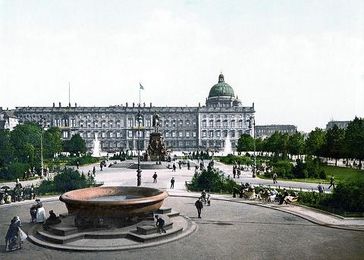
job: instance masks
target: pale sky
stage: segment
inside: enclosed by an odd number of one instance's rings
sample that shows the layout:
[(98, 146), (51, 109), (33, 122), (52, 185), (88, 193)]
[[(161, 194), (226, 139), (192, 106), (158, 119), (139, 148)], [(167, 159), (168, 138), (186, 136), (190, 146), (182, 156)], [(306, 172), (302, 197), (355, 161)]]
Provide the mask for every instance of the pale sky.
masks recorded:
[(257, 124), (294, 124), (301, 131), (310, 131), (316, 127), (324, 128), (329, 120), (352, 120), (355, 116), (364, 117), (364, 1), (334, 0), (304, 1), (250, 0), (154, 1), (54, 0), (34, 1), (0, 0), (0, 104), (3, 108), (21, 106), (51, 106), (53, 102), (68, 104), (68, 82), (71, 82), (71, 103), (77, 102), (79, 106), (106, 106), (137, 102), (139, 82), (143, 83), (142, 101), (157, 106), (197, 106), (199, 102), (204, 105), (210, 89), (218, 80), (218, 76), (221, 71), (245, 107), (255, 103)]

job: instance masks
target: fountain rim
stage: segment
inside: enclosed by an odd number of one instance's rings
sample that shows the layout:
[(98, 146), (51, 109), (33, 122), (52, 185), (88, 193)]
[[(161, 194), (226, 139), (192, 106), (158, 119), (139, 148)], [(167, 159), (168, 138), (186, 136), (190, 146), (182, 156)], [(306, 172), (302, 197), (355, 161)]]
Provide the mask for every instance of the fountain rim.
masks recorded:
[[(100, 187), (93, 187), (80, 189), (69, 191), (63, 194), (59, 198), (59, 200), (67, 204), (76, 204), (89, 205), (89, 206), (93, 205), (101, 207), (103, 206), (122, 205), (133, 205), (151, 203), (162, 201), (170, 195), (165, 191), (154, 188), (146, 187), (124, 186), (102, 186)], [(131, 199), (115, 201), (103, 200), (97, 201), (93, 201), (85, 199), (78, 199), (70, 197), (70, 195), (91, 190), (98, 190), (109, 189), (112, 188), (135, 188), (147, 190), (152, 190), (160, 192), (156, 195), (140, 197), (140, 198)], [(103, 194), (99, 196), (89, 197), (90, 198), (97, 198), (106, 195)]]

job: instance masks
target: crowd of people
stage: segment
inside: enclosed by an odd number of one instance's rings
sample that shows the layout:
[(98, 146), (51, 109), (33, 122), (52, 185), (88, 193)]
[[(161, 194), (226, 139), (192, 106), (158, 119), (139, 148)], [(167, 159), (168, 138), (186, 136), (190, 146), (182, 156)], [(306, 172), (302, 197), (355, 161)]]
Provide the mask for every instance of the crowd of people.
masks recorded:
[(35, 190), (33, 185), (28, 186), (24, 187), (23, 186), (20, 182), (18, 178), (16, 181), (15, 187), (13, 188), (6, 186), (1, 187), (0, 192), (0, 205), (13, 203), (25, 200), (28, 200), (35, 199)]

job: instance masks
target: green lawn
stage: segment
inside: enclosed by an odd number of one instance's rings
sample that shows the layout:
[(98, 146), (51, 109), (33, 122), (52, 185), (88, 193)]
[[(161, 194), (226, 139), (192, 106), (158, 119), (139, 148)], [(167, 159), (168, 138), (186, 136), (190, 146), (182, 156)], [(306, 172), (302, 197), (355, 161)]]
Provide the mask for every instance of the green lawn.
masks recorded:
[[(330, 183), (330, 180), (331, 176), (334, 176), (336, 183), (343, 181), (346, 181), (350, 179), (355, 179), (357, 178), (364, 179), (364, 170), (360, 170), (348, 168), (331, 166), (322, 166), (325, 171), (327, 176), (326, 180), (318, 179), (284, 179), (278, 178), (278, 182), (280, 180), (287, 180), (299, 182), (316, 183)], [(258, 176), (261, 178), (266, 179), (270, 179), (270, 178), (263, 176)]]
[(334, 176), (336, 181), (347, 181), (345, 180), (360, 178), (364, 179), (364, 170), (360, 170), (348, 168), (339, 167), (331, 166), (323, 166), (327, 176), (328, 181), (332, 175), (333, 176)]

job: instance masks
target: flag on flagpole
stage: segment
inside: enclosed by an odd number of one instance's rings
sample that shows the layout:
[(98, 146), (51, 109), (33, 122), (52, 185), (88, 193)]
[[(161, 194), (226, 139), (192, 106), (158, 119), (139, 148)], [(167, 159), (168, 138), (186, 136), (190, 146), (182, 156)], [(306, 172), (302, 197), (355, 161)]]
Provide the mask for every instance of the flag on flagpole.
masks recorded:
[(144, 88), (141, 83), (139, 83), (141, 91), (142, 90), (144, 90)]

